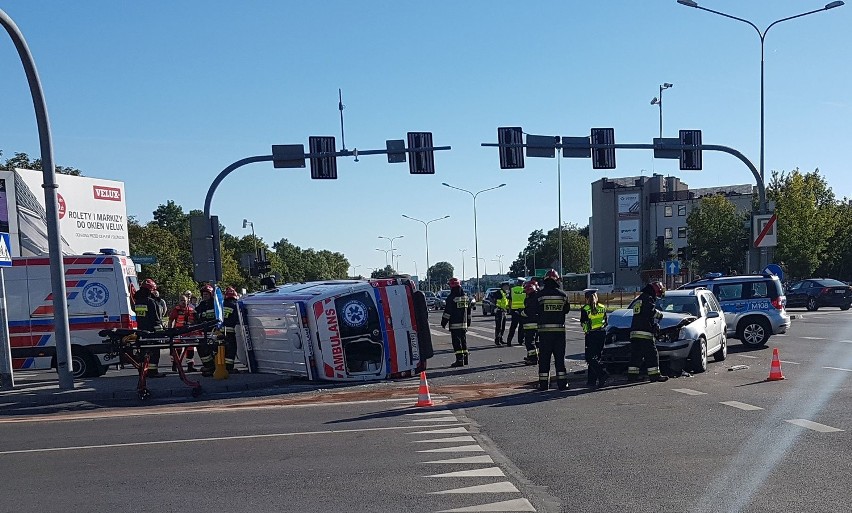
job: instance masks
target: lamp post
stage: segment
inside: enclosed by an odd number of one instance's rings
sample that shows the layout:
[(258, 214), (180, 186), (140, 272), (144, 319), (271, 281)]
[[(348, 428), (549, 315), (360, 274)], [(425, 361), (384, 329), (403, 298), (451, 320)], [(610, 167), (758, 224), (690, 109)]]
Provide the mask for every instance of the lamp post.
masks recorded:
[(253, 223), (244, 218), (242, 227), (245, 229), (250, 225), (251, 227), (252, 235), (254, 243), (254, 259), (256, 262), (258, 258), (258, 247), (257, 240)]
[(663, 136), (663, 109), (662, 111), (663, 103), (663, 90), (670, 88), (674, 85), (670, 83), (664, 83), (660, 85), (659, 93), (659, 97), (655, 97), (650, 101), (651, 105), (659, 105), (659, 137), (662, 138)]
[(492, 261), (500, 263), (499, 264), (499, 274), (503, 275), (502, 260), (503, 255), (502, 254), (500, 255), (496, 255), (497, 257), (496, 259), (492, 259)]
[(477, 224), (476, 201), (477, 196), (482, 193), (500, 188), (505, 186), (505, 183), (490, 188), (484, 189), (474, 193), (465, 189), (453, 186), (443, 181), (442, 185), (457, 190), (470, 194), (473, 199), (474, 227), (475, 239), (475, 248), (476, 268), (477, 294), (481, 293), (480, 284), (480, 277), (478, 268), (478, 264), (480, 259), (478, 256), (478, 239)]
[[(678, 3), (686, 6), (695, 8), (745, 23), (754, 28), (760, 38), (761, 48), (760, 75), (760, 155), (759, 170), (761, 181), (765, 182), (764, 151), (765, 147), (764, 143), (765, 139), (764, 120), (764, 54), (765, 38), (768, 31), (775, 25), (781, 22), (786, 21), (839, 7), (844, 5), (844, 1), (832, 1), (821, 8), (777, 20), (768, 25), (764, 31), (761, 31), (755, 24), (750, 21), (718, 11), (703, 7), (693, 0), (677, 0)], [(765, 209), (766, 205), (761, 205), (761, 210)]]
[[(477, 257), (473, 256), (472, 258), (475, 258), (477, 261), (477, 269), (478, 267), (478, 262), (479, 260), (483, 261), (484, 265), (484, 273), (486, 276), (488, 275), (487, 270), (487, 259), (483, 257)], [(479, 278), (477, 275), (477, 288), (479, 288)]]
[(463, 249), (459, 249), (459, 250), (462, 254), (462, 260), (461, 258), (462, 268), (462, 281), (466, 280), (465, 279), (465, 252), (468, 250), (465, 248)]
[(451, 217), (448, 215), (428, 221), (424, 221), (416, 218), (411, 217), (405, 214), (401, 214), (404, 218), (419, 222), (423, 224), (425, 228), (426, 261), (427, 285), (428, 287), (429, 279), (428, 273), (430, 268), (429, 251), (428, 225), (433, 222), (443, 220)]
[(395, 255), (392, 254), (391, 256), (392, 262), (394, 258), (396, 258), (396, 262), (394, 268), (397, 272), (398, 273), (400, 273), (399, 264), (399, 260), (402, 255), (398, 253)]
[(352, 270), (352, 277), (355, 278), (356, 276), (355, 272), (357, 269), (358, 268), (362, 266), (360, 265), (353, 265), (351, 266), (350, 266)]
[(391, 264), (393, 264), (394, 249), (393, 242), (394, 240), (405, 237), (402, 235), (398, 236), (392, 237), (381, 236), (378, 236), (378, 238), (388, 240), (390, 243), (390, 251), (389, 249), (391, 256)]
[(388, 254), (389, 253), (393, 250), (384, 250), (379, 248), (375, 248), (375, 250), (380, 252), (384, 252), (385, 256), (386, 267), (388, 264)]

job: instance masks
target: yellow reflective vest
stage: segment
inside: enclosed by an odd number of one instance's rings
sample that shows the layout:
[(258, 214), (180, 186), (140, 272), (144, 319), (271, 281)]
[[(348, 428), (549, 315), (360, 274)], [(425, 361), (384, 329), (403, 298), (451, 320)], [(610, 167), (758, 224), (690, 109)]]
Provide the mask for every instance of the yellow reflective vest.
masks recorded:
[(517, 285), (511, 288), (510, 296), (511, 308), (513, 310), (524, 310), (524, 303), (526, 295), (522, 286)]

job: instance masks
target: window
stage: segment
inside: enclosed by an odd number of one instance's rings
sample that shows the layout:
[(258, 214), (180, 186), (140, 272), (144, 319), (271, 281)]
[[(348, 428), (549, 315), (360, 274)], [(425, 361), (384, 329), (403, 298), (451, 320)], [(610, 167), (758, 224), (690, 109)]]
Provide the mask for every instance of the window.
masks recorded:
[(711, 306), (712, 310), (717, 312), (721, 312), (722, 310), (715, 297), (716, 296), (711, 296), (710, 299)]
[(667, 227), (666, 229), (665, 227), (665, 239), (669, 240), (672, 239), (673, 231), (671, 227)]
[(753, 282), (751, 285), (751, 298), (768, 298), (768, 288), (766, 282)]
[(686, 227), (678, 227), (678, 238), (680, 238), (682, 239), (687, 237), (687, 231)]
[(717, 285), (713, 291), (720, 301), (731, 300), (736, 300), (742, 298), (742, 291), (743, 285), (741, 283), (737, 284)]
[(664, 207), (664, 216), (667, 217), (672, 217), (673, 213), (673, 207), (669, 205), (668, 205)]
[(685, 204), (681, 204), (677, 206), (678, 208), (678, 216), (685, 216), (686, 214), (686, 206)]

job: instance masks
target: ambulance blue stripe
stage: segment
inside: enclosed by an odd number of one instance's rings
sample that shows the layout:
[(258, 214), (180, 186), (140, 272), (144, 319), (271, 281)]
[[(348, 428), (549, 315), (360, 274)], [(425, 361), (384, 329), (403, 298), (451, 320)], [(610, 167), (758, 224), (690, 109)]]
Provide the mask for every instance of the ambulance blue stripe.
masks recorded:
[(374, 287), (374, 293), (382, 335), (385, 357), (385, 361), (387, 372), (391, 372), (390, 349), (389, 340), (387, 334), (387, 329), (380, 292), (380, 288)]

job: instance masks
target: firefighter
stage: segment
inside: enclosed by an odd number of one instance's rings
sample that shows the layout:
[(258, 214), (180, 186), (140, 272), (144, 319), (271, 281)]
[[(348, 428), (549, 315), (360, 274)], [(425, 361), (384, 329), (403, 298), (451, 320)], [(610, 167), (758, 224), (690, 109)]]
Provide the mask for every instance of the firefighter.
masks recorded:
[[(170, 311), (168, 316), (170, 328), (180, 328), (194, 324), (196, 314), (194, 308), (188, 304), (189, 297), (186, 293), (181, 296), (177, 305)], [(196, 372), (193, 361), (194, 355), (194, 347), (188, 347), (183, 349), (183, 356), (187, 361), (186, 372)], [(177, 361), (172, 357), (172, 370), (177, 372)]]
[[(209, 321), (216, 318), (213, 294), (214, 290), (211, 285), (205, 284), (200, 290), (201, 300), (195, 308), (197, 322)], [(205, 342), (197, 345), (197, 350), (202, 363), (202, 376), (208, 377), (212, 376), (215, 369), (214, 352), (214, 348)]]
[(458, 279), (454, 277), (448, 281), (450, 293), (447, 297), (444, 311), (441, 322), (441, 328), (447, 328), (448, 324), (456, 360), (450, 367), (460, 367), (468, 364), (468, 352), (466, 340), (466, 332), (471, 320), (470, 298), (463, 290)]
[(558, 390), (564, 390), (568, 388), (568, 378), (565, 363), (566, 342), (565, 323), (565, 316), (570, 310), (570, 304), (567, 296), (560, 286), (560, 275), (552, 269), (545, 274), (543, 288), (537, 292), (535, 296), (537, 304), (538, 320), (539, 354), (539, 375), (538, 382), (540, 390), (549, 390), (549, 374), (551, 357), (555, 358), (555, 365)]
[(580, 315), (580, 322), (585, 335), (585, 359), (588, 365), (587, 376), (587, 386), (600, 388), (604, 386), (609, 376), (600, 361), (606, 337), (605, 329), (607, 324), (606, 307), (598, 303), (597, 289), (587, 289), (585, 293), (586, 304), (582, 307)]
[(526, 365), (534, 365), (538, 364), (537, 330), (538, 306), (535, 295), (538, 290), (535, 282), (529, 281), (523, 286), (526, 294), (525, 307), (522, 313), (523, 321), (524, 344), (527, 351), (524, 361)]
[[(153, 332), (162, 329), (163, 322), (160, 313), (160, 305), (153, 296), (153, 291), (157, 290), (157, 285), (153, 280), (149, 278), (142, 283), (140, 289), (135, 293), (134, 300), (134, 308), (138, 329), (142, 331)], [(145, 351), (149, 359), (147, 377), (161, 377), (165, 375), (157, 370), (160, 357), (160, 349), (149, 349)]]
[(509, 303), (508, 294), (510, 290), (511, 283), (507, 281), (501, 283), (500, 288), (492, 293), (490, 298), (495, 306), (494, 312), (495, 322), (495, 345), (499, 346), (504, 343), (503, 337), (506, 325), (506, 314), (508, 310)]
[(521, 312), (523, 312), (526, 295), (524, 291), (524, 279), (518, 278), (515, 285), (511, 288), (509, 296), (509, 304), (511, 311), (511, 321), (506, 346), (508, 347), (512, 346), (512, 341), (516, 328), (518, 329), (518, 346), (522, 345), (524, 340)]
[(239, 321), (238, 314), (238, 306), (237, 299), (240, 297), (233, 287), (227, 287), (224, 294), (223, 309), (223, 321), (225, 337), (224, 340), (225, 362), (226, 368), (229, 374), (240, 373), (234, 367), (237, 350), (236, 329)]
[(630, 337), (630, 346), (631, 356), (628, 371), (628, 382), (640, 382), (640, 368), (644, 362), (647, 367), (648, 376), (651, 381), (658, 382), (667, 381), (668, 377), (661, 374), (659, 367), (659, 358), (655, 343), (655, 338), (658, 328), (658, 322), (662, 317), (662, 312), (656, 308), (656, 300), (664, 296), (665, 288), (661, 282), (655, 281), (644, 287), (633, 309)]

